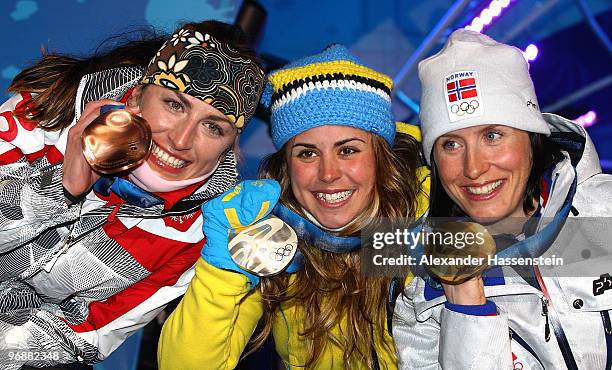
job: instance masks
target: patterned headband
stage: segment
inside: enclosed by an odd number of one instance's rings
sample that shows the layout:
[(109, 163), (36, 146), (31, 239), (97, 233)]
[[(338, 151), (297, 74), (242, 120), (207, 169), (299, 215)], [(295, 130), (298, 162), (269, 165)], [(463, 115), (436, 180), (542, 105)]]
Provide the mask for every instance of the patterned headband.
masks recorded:
[(202, 34), (189, 25), (178, 30), (164, 44), (149, 64), (142, 80), (141, 84), (153, 84), (188, 94), (209, 104), (223, 113), (237, 129), (239, 133), (244, 129), (245, 125), (253, 115), (258, 104), (264, 82), (264, 72), (251, 60), (242, 56), (228, 44), (220, 42), (207, 33)]

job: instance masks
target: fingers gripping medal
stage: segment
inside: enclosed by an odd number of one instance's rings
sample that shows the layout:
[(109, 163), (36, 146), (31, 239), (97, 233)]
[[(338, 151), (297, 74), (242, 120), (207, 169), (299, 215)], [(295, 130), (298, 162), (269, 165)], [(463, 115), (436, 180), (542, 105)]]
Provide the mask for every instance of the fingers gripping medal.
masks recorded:
[(473, 277), (480, 275), (487, 269), (489, 258), (496, 254), (496, 245), (494, 239), (485, 227), (475, 222), (448, 222), (435, 226), (431, 232), (424, 239), (424, 249), (425, 255), (428, 259), (427, 270), (443, 283), (456, 285), (466, 281)]
[(282, 272), (290, 264), (294, 257), (297, 250), (297, 244), (298, 240), (295, 232), (290, 226), (280, 219), (274, 216), (272, 216), (243, 229), (237, 233), (230, 233), (230, 240), (228, 245), (230, 254), (235, 263), (245, 270), (259, 276), (271, 276)]

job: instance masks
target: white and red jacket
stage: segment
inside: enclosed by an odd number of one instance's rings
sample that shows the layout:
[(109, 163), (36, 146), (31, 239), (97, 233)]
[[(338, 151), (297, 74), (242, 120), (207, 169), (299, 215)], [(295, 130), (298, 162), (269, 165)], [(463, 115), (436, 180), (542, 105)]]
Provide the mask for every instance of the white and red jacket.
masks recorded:
[[(204, 243), (200, 206), (204, 201), (224, 192), (235, 184), (237, 175), (234, 155), (231, 151), (208, 180), (173, 192), (162, 194), (147, 193), (122, 178), (103, 177), (88, 194), (81, 204), (66, 206), (62, 185), (62, 164), (68, 131), (43, 131), (35, 122), (14, 116), (15, 111), (23, 108), (31, 97), (27, 92), (12, 97), (0, 107), (0, 369), (17, 368), (23, 364), (41, 366), (78, 361), (93, 363), (103, 360), (130, 335), (153, 319), (166, 304), (184, 293), (193, 275), (193, 266)], [(141, 79), (142, 69), (125, 67), (83, 76), (77, 93), (75, 123), (87, 102), (106, 98), (120, 100)]]
[[(502, 266), (491, 276), (484, 275), (484, 293), (498, 313), (489, 316), (466, 311), (462, 312), (448, 305), (441, 286), (434, 286), (429, 278), (420, 276), (413, 279), (398, 298), (393, 316), (393, 338), (397, 349), (399, 370), (471, 369), (496, 370), (530, 370), (559, 369), (612, 370), (612, 260), (612, 230), (610, 226), (612, 211), (612, 176), (602, 173), (595, 147), (584, 128), (557, 115), (544, 113), (543, 116), (558, 144), (562, 139), (565, 157), (551, 169), (550, 180), (541, 203), (540, 216), (532, 219), (538, 223), (536, 232), (528, 238), (532, 241), (531, 246), (522, 250), (520, 257), (554, 257), (560, 259), (553, 263), (532, 266), (520, 261)], [(546, 235), (546, 227), (554, 222), (556, 217), (561, 220), (559, 232)], [(566, 217), (561, 210), (567, 204), (573, 207)], [(509, 251), (520, 247), (518, 241), (508, 247)]]

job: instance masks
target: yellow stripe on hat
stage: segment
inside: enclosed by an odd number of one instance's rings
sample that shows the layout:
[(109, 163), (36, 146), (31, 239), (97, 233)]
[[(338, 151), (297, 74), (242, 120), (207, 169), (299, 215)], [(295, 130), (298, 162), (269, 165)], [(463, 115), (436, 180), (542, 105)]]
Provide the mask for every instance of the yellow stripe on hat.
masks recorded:
[(281, 70), (272, 73), (268, 78), (270, 83), (276, 93), (286, 85), (298, 80), (302, 80), (308, 77), (337, 73), (341, 73), (347, 75), (355, 75), (365, 77), (377, 81), (381, 83), (391, 90), (393, 85), (392, 79), (386, 75), (375, 71), (371, 69), (349, 61), (333, 61), (309, 64), (304, 66)]
[(396, 121), (396, 132), (404, 134), (411, 136), (417, 140), (418, 142), (422, 142), (422, 137), (421, 130), (419, 126), (413, 125), (398, 121)]

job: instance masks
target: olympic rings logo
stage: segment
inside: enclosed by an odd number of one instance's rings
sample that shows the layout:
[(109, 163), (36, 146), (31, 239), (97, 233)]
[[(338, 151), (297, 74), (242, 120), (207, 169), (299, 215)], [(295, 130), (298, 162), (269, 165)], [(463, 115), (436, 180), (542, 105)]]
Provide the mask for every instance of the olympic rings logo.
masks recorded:
[(462, 116), (466, 114), (471, 114), (475, 112), (475, 111), (479, 106), (479, 102), (476, 100), (471, 100), (469, 103), (464, 101), (459, 104), (453, 104), (451, 107), (451, 112), (457, 115), (458, 116)]
[(283, 260), (287, 257), (290, 256), (293, 250), (293, 245), (291, 244), (286, 244), (286, 245), (276, 248), (276, 250), (271, 252), (270, 256), (272, 260), (278, 261), (279, 262)]

